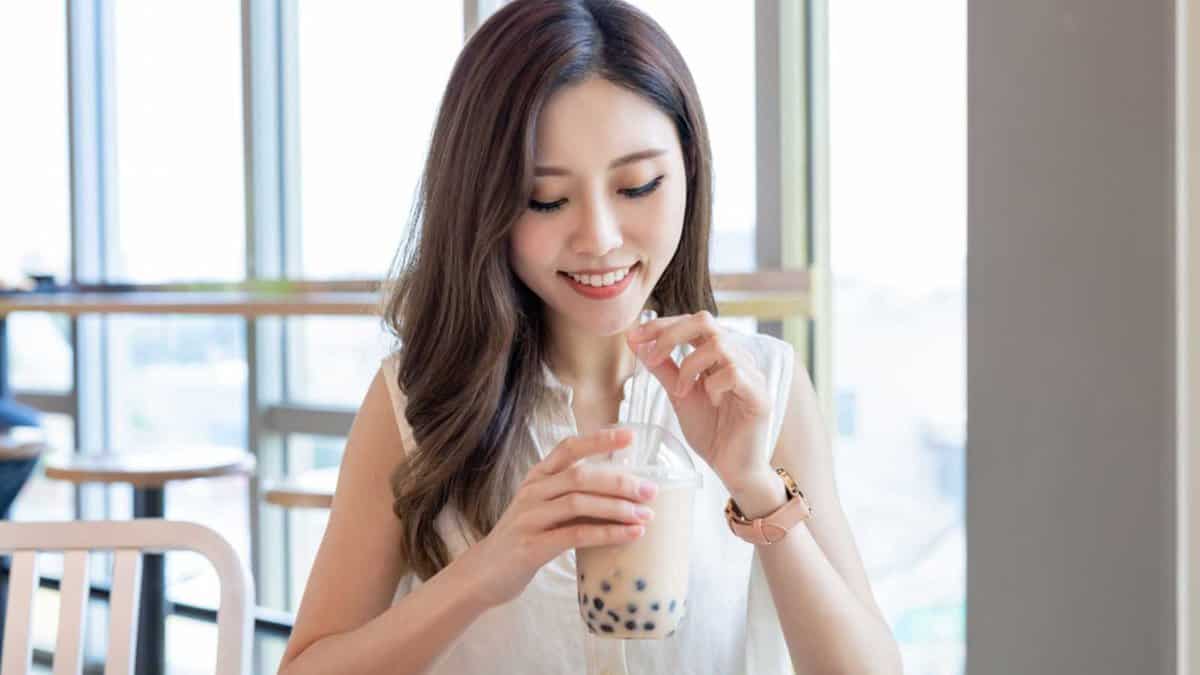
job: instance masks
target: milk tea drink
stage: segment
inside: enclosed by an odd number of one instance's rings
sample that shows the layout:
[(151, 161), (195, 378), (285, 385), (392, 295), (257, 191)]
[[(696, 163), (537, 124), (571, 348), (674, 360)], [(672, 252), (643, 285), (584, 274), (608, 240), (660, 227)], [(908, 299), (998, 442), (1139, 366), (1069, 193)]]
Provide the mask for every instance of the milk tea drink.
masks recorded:
[(588, 458), (593, 461), (617, 466), (640, 479), (652, 481), (658, 485), (657, 495), (647, 504), (654, 512), (654, 518), (644, 524), (646, 532), (639, 538), (625, 543), (576, 549), (577, 598), (580, 615), (590, 634), (600, 638), (641, 639), (660, 639), (673, 635), (687, 611), (689, 553), (695, 492), (701, 486), (701, 477), (687, 447), (665, 428), (651, 423), (627, 423), (618, 426), (634, 430), (634, 441), (628, 448), (615, 451), (607, 458)]
[(644, 536), (629, 543), (576, 549), (579, 610), (589, 631), (601, 637), (632, 639), (655, 639), (668, 637), (674, 633), (687, 608), (689, 546), (694, 486), (683, 484), (661, 484), (656, 497), (646, 504), (655, 511), (655, 517), (646, 524)]

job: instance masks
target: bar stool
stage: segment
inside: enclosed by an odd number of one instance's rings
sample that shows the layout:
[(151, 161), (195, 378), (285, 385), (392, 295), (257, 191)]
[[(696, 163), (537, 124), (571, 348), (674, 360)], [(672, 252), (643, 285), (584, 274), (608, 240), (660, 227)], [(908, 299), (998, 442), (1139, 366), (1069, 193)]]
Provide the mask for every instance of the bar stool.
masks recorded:
[[(165, 487), (168, 482), (245, 475), (249, 480), (249, 508), (251, 532), (256, 532), (258, 489), (255, 457), (239, 449), (202, 446), (180, 448), (166, 448), (149, 452), (95, 455), (74, 453), (48, 455), (44, 463), (45, 477), (80, 485), (93, 483), (130, 485), (133, 489), (133, 517), (138, 518), (165, 518)], [(136, 673), (140, 675), (160, 674), (166, 672), (165, 647), (166, 592), (165, 585), (165, 560), (161, 554), (146, 554), (141, 582), (141, 607), (139, 615)], [(257, 560), (257, 544), (252, 536), (250, 560)]]

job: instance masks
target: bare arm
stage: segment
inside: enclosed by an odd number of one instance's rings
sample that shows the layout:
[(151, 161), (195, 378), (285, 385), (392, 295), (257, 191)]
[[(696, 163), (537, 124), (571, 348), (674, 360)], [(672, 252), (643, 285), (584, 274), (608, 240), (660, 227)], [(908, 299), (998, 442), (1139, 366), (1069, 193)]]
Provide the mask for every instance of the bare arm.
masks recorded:
[[(770, 466), (783, 466), (792, 474), (813, 506), (814, 518), (792, 529), (787, 536), (773, 545), (757, 547), (796, 673), (903, 673), (901, 654), (884, 615), (874, 597), (850, 527), (840, 503), (835, 486), (831, 442), (824, 426), (812, 381), (797, 354), (787, 410)], [(732, 493), (748, 518), (764, 515), (783, 505), (786, 498), (777, 477), (770, 475), (764, 483)]]
[(280, 665), (280, 674), (301, 675), (312, 673), (422, 673), (486, 608), (473, 587), (472, 575), (466, 572), (464, 558), (459, 558), (394, 605), (390, 605), (406, 565), (399, 555), (400, 523), (391, 511), (392, 498), (388, 478), (404, 450), (382, 372), (375, 377), (350, 430), (329, 521), (306, 586), (293, 631)]

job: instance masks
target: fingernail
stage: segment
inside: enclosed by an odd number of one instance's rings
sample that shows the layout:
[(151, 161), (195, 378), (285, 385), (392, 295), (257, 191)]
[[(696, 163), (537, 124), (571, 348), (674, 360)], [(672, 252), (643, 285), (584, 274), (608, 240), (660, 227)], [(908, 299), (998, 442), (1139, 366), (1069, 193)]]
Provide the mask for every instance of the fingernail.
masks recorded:
[(652, 510), (645, 506), (639, 505), (634, 508), (635, 515), (641, 520), (648, 520), (652, 519), (654, 514)]
[(638, 488), (638, 495), (645, 499), (649, 499), (655, 496), (657, 492), (657, 485), (653, 482), (647, 481), (643, 481)]

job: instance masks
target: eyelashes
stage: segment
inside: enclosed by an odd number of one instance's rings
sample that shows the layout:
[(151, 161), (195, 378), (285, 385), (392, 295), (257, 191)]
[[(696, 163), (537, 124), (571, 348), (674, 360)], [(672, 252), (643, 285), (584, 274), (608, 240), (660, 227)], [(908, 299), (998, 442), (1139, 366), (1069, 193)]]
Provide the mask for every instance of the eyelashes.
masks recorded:
[[(618, 192), (632, 199), (643, 197), (655, 191), (661, 184), (665, 176), (660, 175), (648, 183), (639, 187), (619, 190)], [(554, 202), (547, 203), (530, 200), (529, 204), (529, 208), (534, 211), (544, 213), (556, 211), (562, 208), (566, 204), (567, 199), (561, 199)]]

